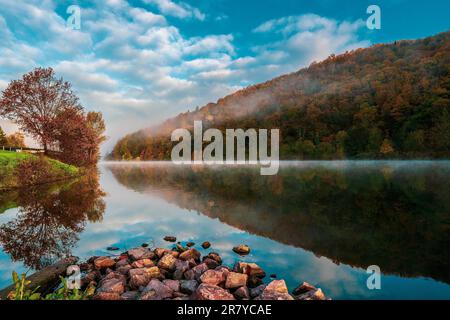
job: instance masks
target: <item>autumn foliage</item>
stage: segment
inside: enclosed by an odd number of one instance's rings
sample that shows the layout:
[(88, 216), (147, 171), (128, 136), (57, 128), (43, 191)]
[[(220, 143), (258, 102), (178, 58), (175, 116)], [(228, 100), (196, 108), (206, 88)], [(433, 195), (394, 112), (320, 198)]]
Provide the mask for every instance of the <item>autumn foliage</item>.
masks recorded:
[(400, 41), (385, 45), (378, 45), (365, 49), (360, 49), (337, 56), (333, 55), (323, 62), (313, 64), (309, 67), (264, 83), (249, 87), (192, 112), (187, 112), (170, 119), (158, 127), (144, 130), (126, 136), (117, 143), (111, 155), (115, 159), (169, 159), (173, 144), (170, 140), (170, 133), (177, 128), (191, 129), (195, 120), (203, 120), (204, 130), (213, 127), (223, 130), (227, 128), (279, 128), (281, 133), (280, 157), (284, 159), (438, 158), (450, 158), (450, 31), (431, 37), (414, 41)]
[(101, 113), (93, 112), (86, 113), (80, 103), (78, 98), (72, 90), (70, 83), (65, 81), (61, 78), (57, 78), (52, 68), (38, 68), (26, 74), (19, 80), (12, 81), (4, 91), (0, 100), (0, 115), (18, 124), (23, 132), (27, 133), (42, 145), (46, 154), (54, 156), (68, 163), (80, 166), (90, 166), (97, 162), (99, 155), (99, 145), (104, 139), (103, 134), (105, 127)]

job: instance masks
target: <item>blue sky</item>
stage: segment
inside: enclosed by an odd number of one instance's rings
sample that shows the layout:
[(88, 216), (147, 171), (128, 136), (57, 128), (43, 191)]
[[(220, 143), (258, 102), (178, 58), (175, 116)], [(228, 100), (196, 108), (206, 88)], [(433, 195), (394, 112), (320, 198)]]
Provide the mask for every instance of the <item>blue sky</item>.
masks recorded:
[[(38, 66), (52, 66), (60, 76), (72, 83), (86, 109), (103, 111), (107, 122), (109, 141), (103, 149), (108, 150), (119, 136), (155, 124), (180, 112), (203, 105), (242, 88), (300, 68), (325, 58), (330, 54), (383, 42), (424, 37), (448, 30), (450, 26), (450, 1), (444, 0), (360, 0), (356, 1), (342, 0), (122, 0), (91, 1), (57, 0), (0, 0), (0, 90), (5, 88), (9, 82)], [(370, 30), (366, 27), (367, 7), (372, 4), (381, 6), (382, 30)], [(81, 30), (66, 29), (67, 9), (71, 4), (81, 7)], [(0, 119), (0, 125), (10, 131), (15, 128)]]

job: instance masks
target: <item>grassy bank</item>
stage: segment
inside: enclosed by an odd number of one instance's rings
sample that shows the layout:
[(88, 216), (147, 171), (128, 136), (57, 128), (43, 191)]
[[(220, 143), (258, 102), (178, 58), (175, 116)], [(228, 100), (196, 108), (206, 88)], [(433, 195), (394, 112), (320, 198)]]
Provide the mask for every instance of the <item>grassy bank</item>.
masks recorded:
[[(22, 187), (31, 185), (56, 181), (68, 178), (74, 177), (80, 174), (80, 169), (74, 166), (66, 164), (61, 162), (44, 156), (40, 156), (23, 152), (18, 152), (0, 151), (0, 190)], [(18, 174), (18, 168), (25, 163), (32, 164), (30, 167), (29, 179)], [(33, 170), (33, 165), (34, 164), (39, 164), (38, 168), (45, 168), (45, 172), (37, 172), (37, 170)]]

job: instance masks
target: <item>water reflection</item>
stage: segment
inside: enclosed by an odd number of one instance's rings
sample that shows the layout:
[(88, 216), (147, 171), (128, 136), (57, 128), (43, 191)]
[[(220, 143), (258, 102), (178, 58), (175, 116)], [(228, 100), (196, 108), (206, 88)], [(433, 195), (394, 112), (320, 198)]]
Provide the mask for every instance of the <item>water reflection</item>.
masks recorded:
[(166, 165), (109, 165), (109, 169), (120, 183), (136, 191), (155, 194), (184, 209), (194, 210), (232, 226), (248, 232), (311, 251), (316, 255), (328, 257), (335, 262), (363, 268), (373, 264), (379, 265), (384, 273), (412, 277), (423, 276), (450, 283), (450, 253), (447, 249), (450, 245), (450, 168), (446, 162), (431, 164), (426, 162), (400, 163), (360, 163), (334, 163), (296, 166), (290, 165), (283, 167), (277, 176), (269, 177), (260, 176), (258, 169), (240, 168), (227, 169), (196, 166), (191, 168)]
[(70, 255), (72, 248), (78, 243), (79, 235), (84, 229), (87, 222), (101, 221), (105, 208), (105, 203), (102, 198), (104, 194), (99, 185), (97, 172), (92, 172), (81, 178), (67, 183), (48, 185), (23, 189), (2, 194), (0, 198), (0, 213), (10, 208), (19, 207), (19, 211), (16, 217), (10, 221), (0, 226), (0, 243), (4, 251), (10, 255), (12, 261), (20, 261), (27, 267), (34, 269), (39, 269), (54, 262), (62, 257)]

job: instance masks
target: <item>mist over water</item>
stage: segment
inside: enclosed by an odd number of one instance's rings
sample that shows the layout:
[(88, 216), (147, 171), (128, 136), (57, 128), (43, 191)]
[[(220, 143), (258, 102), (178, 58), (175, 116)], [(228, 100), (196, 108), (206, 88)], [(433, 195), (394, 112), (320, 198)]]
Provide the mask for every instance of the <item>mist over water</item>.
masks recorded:
[[(161, 239), (167, 235), (175, 235), (181, 242), (194, 241), (203, 253), (211, 251), (219, 252), (227, 265), (239, 260), (257, 262), (269, 274), (276, 274), (279, 279), (286, 279), (290, 290), (303, 281), (307, 281), (323, 289), (325, 293), (334, 299), (384, 298), (391, 299), (430, 298), (450, 298), (450, 255), (447, 249), (450, 244), (450, 161), (313, 161), (309, 162), (282, 162), (277, 176), (260, 176), (258, 165), (248, 166), (175, 166), (167, 162), (147, 163), (101, 163), (99, 180), (92, 179), (29, 194), (28, 198), (15, 194), (0, 196), (0, 287), (9, 284), (11, 270), (22, 271), (35, 268), (68, 253), (84, 258), (94, 255), (107, 255), (107, 246), (117, 246), (123, 251), (146, 242), (153, 246), (171, 247)], [(34, 241), (26, 245), (25, 235), (32, 234), (48, 221), (52, 221), (47, 230), (64, 230), (71, 233), (60, 239), (71, 239), (71, 243)], [(364, 269), (373, 264), (379, 265), (382, 272), (382, 290), (369, 291), (366, 286), (367, 275)], [(231, 251), (232, 247), (244, 243), (252, 248), (250, 256), (240, 257)], [(198, 245), (209, 240), (213, 246), (205, 251)], [(9, 249), (22, 240), (14, 253)], [(40, 259), (32, 252), (41, 252), (44, 258)]]

